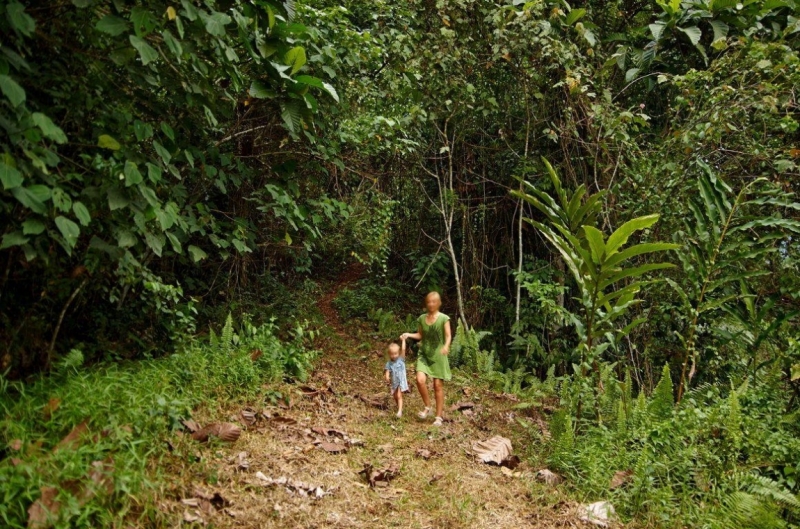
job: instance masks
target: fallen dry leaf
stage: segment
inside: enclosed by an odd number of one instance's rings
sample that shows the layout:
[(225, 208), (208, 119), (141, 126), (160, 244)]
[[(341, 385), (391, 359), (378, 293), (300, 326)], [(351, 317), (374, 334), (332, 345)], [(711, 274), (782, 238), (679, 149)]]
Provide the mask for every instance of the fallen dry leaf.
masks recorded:
[(450, 407), (451, 411), (469, 410), (475, 407), (475, 404), (471, 402), (461, 401), (460, 401)]
[(317, 446), (323, 450), (329, 453), (343, 453), (347, 451), (347, 446), (342, 444), (325, 442), (320, 442)]
[(235, 442), (241, 436), (241, 428), (231, 423), (212, 423), (192, 434), (192, 438), (200, 442), (207, 442), (210, 437), (216, 437), (225, 442)]
[(44, 529), (53, 525), (57, 519), (61, 505), (56, 499), (58, 493), (58, 489), (54, 487), (42, 487), (40, 490), (40, 498), (31, 504), (28, 510), (28, 529)]
[(432, 485), (442, 479), (443, 475), (441, 474), (434, 474), (429, 481), (429, 484)]
[(53, 413), (60, 407), (61, 399), (57, 398), (58, 397), (53, 397), (48, 400), (43, 409), (44, 418), (49, 421)]
[(399, 473), (399, 468), (396, 463), (392, 463), (385, 468), (379, 470), (375, 470), (372, 464), (365, 463), (363, 469), (358, 473), (363, 475), (371, 487), (384, 487), (388, 486), (390, 481), (397, 477)]
[(500, 465), (506, 459), (511, 456), (512, 450), (511, 441), (505, 437), (499, 436), (494, 436), (486, 441), (473, 443), (472, 448), (473, 453), (482, 463), (494, 463)]
[(56, 446), (54, 450), (58, 450), (66, 448), (72, 448), (76, 446), (79, 440), (88, 430), (88, 422), (85, 420), (73, 428)]
[(388, 394), (381, 393), (371, 396), (364, 396), (362, 395), (358, 397), (365, 403), (371, 406), (381, 409), (388, 409)]
[[(200, 488), (195, 488), (193, 492), (194, 498), (191, 499), (200, 499), (214, 507), (216, 510), (220, 510), (226, 507), (230, 506), (231, 502), (226, 499), (217, 491), (210, 493)], [(185, 502), (190, 500), (181, 500)], [(201, 501), (200, 503), (201, 507), (203, 504)]]
[(326, 491), (320, 486), (311, 485), (301, 481), (288, 478), (284, 476), (276, 479), (270, 478), (259, 471), (254, 475), (265, 485), (284, 486), (289, 493), (296, 493), (302, 497), (310, 497), (314, 499), (320, 498), (331, 493), (330, 491)]
[(98, 490), (108, 495), (112, 494), (115, 488), (113, 479), (114, 463), (112, 458), (109, 457), (104, 460), (93, 461), (89, 474), (89, 478), (93, 486), (92, 490), (86, 488), (85, 499), (87, 501), (93, 497)]
[(295, 425), (297, 424), (297, 420), (290, 417), (283, 416), (279, 414), (271, 415), (266, 412), (262, 412), (262, 416), (269, 420), (270, 423), (274, 425), (283, 427)]
[(609, 488), (612, 490), (620, 487), (627, 483), (633, 475), (633, 470), (626, 470), (624, 471), (616, 471), (610, 482)]
[(586, 505), (581, 505), (579, 508), (579, 520), (590, 523), (600, 527), (609, 527), (609, 523), (615, 514), (615, 509), (608, 501), (601, 501)]
[(252, 426), (257, 422), (256, 411), (249, 407), (241, 410), (240, 415), (243, 423), (247, 426)]
[(415, 453), (416, 456), (426, 460), (428, 460), (432, 457), (432, 453), (429, 450), (425, 449), (417, 449)]
[(262, 351), (259, 349), (253, 349), (250, 353), (251, 361), (255, 362), (256, 361), (263, 355)]
[(564, 480), (561, 476), (547, 469), (543, 469), (538, 471), (536, 475), (536, 479), (549, 485), (555, 485), (559, 484)]
[(180, 422), (184, 425), (183, 426), (191, 433), (194, 433), (200, 430), (201, 428), (199, 424), (193, 420), (191, 419), (187, 419)]
[(246, 457), (248, 456), (247, 452), (238, 452), (236, 459), (237, 469), (242, 470), (249, 470), (250, 464)]

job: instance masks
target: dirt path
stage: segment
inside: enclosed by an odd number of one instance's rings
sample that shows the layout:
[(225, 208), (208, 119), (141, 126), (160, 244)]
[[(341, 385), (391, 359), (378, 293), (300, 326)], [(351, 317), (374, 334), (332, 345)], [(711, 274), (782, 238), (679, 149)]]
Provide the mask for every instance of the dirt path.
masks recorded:
[[(572, 527), (565, 513), (566, 506), (558, 492), (534, 481), (535, 470), (523, 462), (513, 476), (499, 467), (477, 463), (468, 453), (472, 442), (500, 434), (512, 439), (516, 454), (533, 448), (524, 446), (527, 437), (514, 419), (510, 400), (478, 387), (467, 388), (455, 382), (446, 385), (447, 408), (456, 401), (472, 401), (476, 407), (473, 416), (450, 410), (445, 425), (439, 429), (415, 417), (422, 404), (416, 390), (406, 400), (406, 417), (395, 419), (392, 409), (382, 410), (363, 401), (360, 396), (388, 393), (382, 381), (383, 357), (378, 353), (356, 352), (356, 346), (364, 342), (345, 335), (332, 303), (339, 289), (353, 278), (344, 277), (320, 300), (319, 307), (333, 330), (305, 390), (297, 386), (286, 386), (291, 396), (291, 405), (250, 404), (258, 413), (258, 422), (247, 428), (235, 444), (201, 448), (207, 467), (199, 480), (202, 490), (219, 493), (229, 505), (225, 508), (203, 510), (177, 504), (191, 518), (195, 512), (215, 527), (278, 528), (308, 528), (341, 527), (467, 528)], [(359, 472), (369, 463), (377, 470), (392, 466), (398, 469), (396, 477), (386, 486), (371, 488)], [(326, 492), (322, 498), (313, 498), (289, 489), (301, 484)], [(239, 410), (227, 409), (213, 412), (217, 417), (233, 415)], [(330, 453), (324, 449), (346, 448), (346, 439), (355, 440), (345, 451)], [(264, 478), (289, 481), (285, 485), (265, 483)], [(186, 484), (184, 496), (198, 496)], [(420, 457), (420, 451), (429, 451), (431, 458)], [(383, 346), (372, 342), (374, 352)], [(373, 337), (366, 328), (363, 336)]]

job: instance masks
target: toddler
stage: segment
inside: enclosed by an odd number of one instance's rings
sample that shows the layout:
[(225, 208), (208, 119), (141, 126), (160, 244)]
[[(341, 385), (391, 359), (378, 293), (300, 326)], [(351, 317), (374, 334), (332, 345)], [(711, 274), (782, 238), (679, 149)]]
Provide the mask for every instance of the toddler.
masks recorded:
[(390, 344), (387, 349), (388, 360), (385, 366), (385, 381), (390, 385), (392, 396), (397, 404), (398, 410), (396, 416), (402, 418), (403, 404), (403, 393), (409, 391), (406, 374), (405, 358), (406, 350), (406, 341), (401, 340), (402, 348), (395, 343)]

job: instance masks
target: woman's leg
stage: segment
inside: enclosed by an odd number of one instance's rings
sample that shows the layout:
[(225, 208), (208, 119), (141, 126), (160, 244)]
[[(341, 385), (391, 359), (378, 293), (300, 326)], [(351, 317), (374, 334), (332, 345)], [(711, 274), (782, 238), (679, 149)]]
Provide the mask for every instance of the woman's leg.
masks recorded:
[(443, 380), (434, 378), (433, 383), (436, 405), (436, 417), (443, 417), (444, 394), (443, 387)]
[(417, 386), (421, 396), (423, 403), (426, 408), (430, 408), (430, 400), (428, 390), (426, 385), (427, 377), (425, 373), (418, 371), (416, 374), (416, 378)]

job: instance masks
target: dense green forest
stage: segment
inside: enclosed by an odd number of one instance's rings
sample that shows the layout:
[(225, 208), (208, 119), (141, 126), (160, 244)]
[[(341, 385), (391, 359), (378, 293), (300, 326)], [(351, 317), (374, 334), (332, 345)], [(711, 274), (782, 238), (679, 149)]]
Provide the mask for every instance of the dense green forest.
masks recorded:
[[(249, 394), (265, 380), (305, 380), (325, 331), (318, 304), (326, 285), (351, 269), (362, 271), (332, 302), (343, 319), (361, 322), (384, 342), (412, 329), (426, 291), (440, 291), (457, 330), (450, 362), (459, 372), (520, 400), (519, 414), (538, 409), (549, 422), (549, 434), (529, 433), (544, 465), (568, 477), (578, 495), (602, 494), (615, 471), (631, 471), (613, 497), (620, 518), (643, 527), (800, 528), (800, 189), (800, 16), (795, 0), (394, 0), (183, 0), (177, 2), (74, 0), (58, 2), (2, 2), (0, 9), (0, 406), (0, 521), (23, 528), (42, 486), (78, 476), (106, 452), (57, 452), (42, 463), (15, 464), (15, 441), (53, 443), (96, 408), (132, 456), (117, 456), (116, 492), (71, 503), (65, 526), (111, 525), (107, 502), (130, 520), (151, 515), (130, 500), (143, 490), (151, 450), (133, 442), (122, 426), (133, 423), (140, 439), (157, 439), (197, 404), (228, 391)], [(158, 397), (155, 414), (138, 407), (153, 395)]]

